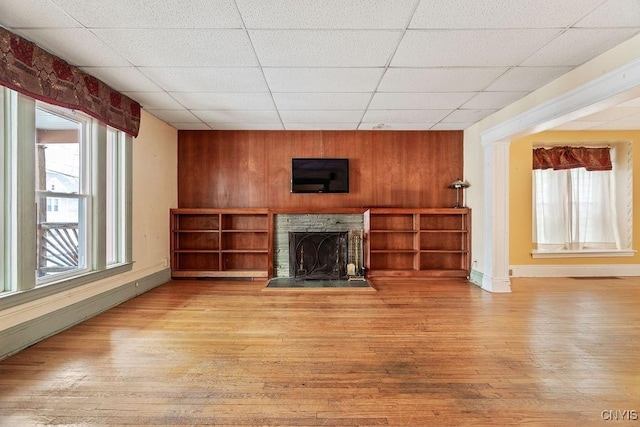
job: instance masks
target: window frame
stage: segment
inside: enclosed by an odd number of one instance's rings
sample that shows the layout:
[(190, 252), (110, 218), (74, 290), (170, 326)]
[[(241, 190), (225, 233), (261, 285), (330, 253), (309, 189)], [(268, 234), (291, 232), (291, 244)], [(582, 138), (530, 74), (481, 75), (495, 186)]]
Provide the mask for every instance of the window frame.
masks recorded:
[(89, 130), (92, 134), (91, 156), (86, 160), (91, 162), (94, 176), (91, 182), (91, 195), (88, 200), (92, 210), (89, 227), (93, 242), (87, 249), (94, 254), (89, 270), (42, 284), (36, 284), (36, 249), (35, 164), (35, 118), (36, 100), (0, 86), (1, 126), (4, 149), (0, 157), (0, 167), (3, 196), (0, 204), (5, 204), (1, 214), (0, 234), (4, 237), (0, 265), (2, 273), (0, 291), (0, 310), (30, 302), (132, 270), (132, 144), (133, 138), (123, 133), (120, 162), (123, 183), (120, 196), (122, 200), (121, 236), (123, 240), (121, 257), (119, 261), (107, 267), (105, 257), (105, 221), (104, 207), (106, 195), (105, 178), (105, 151), (107, 126), (86, 114), (90, 122)]
[[(611, 146), (612, 162), (614, 169), (614, 181), (626, 183), (626, 185), (616, 185), (616, 195), (618, 211), (618, 216), (617, 220), (620, 231), (622, 247), (618, 249), (599, 248), (595, 249), (563, 249), (551, 250), (531, 249), (531, 256), (535, 259), (577, 258), (614, 257), (634, 257), (637, 251), (633, 249), (633, 220), (632, 216), (633, 206), (633, 190), (630, 184), (633, 176), (633, 141), (617, 140), (615, 141), (576, 141), (573, 145), (590, 146)], [(535, 206), (535, 190), (532, 170), (531, 196), (532, 204), (532, 247), (534, 243), (534, 234), (536, 225)], [(565, 146), (567, 142), (534, 143), (533, 148), (542, 147)], [(621, 217), (623, 212), (628, 213), (626, 218)]]

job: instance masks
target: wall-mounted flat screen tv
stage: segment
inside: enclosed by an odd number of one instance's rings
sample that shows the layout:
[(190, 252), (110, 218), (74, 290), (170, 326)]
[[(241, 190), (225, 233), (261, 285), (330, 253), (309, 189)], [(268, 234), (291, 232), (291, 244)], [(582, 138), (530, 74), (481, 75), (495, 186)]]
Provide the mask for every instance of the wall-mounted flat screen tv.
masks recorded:
[(291, 193), (349, 193), (349, 158), (292, 158)]

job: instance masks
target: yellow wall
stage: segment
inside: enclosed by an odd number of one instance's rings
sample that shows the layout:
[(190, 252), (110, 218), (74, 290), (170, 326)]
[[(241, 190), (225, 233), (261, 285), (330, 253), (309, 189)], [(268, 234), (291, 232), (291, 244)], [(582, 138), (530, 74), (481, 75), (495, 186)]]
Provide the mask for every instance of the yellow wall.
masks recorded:
[[(587, 264), (633, 264), (640, 263), (640, 253), (632, 257), (598, 258), (535, 259), (531, 258), (532, 242), (532, 151), (534, 143), (548, 142), (573, 143), (580, 141), (633, 141), (633, 165), (640, 165), (640, 150), (636, 149), (640, 141), (640, 131), (605, 131), (571, 132), (546, 132), (529, 136), (512, 142), (510, 148), (510, 189), (509, 193), (510, 223), (510, 254), (509, 265), (564, 265)], [(640, 241), (640, 229), (639, 216), (634, 214), (633, 225), (633, 234), (634, 250)], [(640, 173), (635, 173), (633, 177), (633, 185), (634, 189), (640, 188)], [(640, 205), (640, 197), (636, 197), (634, 192), (633, 211), (639, 213)]]

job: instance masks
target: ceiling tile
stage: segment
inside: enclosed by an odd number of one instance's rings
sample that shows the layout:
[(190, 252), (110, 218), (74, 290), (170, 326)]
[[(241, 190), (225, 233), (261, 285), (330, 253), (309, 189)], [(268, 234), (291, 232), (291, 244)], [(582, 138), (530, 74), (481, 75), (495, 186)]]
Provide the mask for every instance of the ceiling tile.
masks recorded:
[(407, 123), (395, 122), (393, 123), (387, 123), (383, 124), (379, 123), (361, 123), (358, 128), (360, 130), (377, 130), (381, 131), (396, 130), (430, 130), (436, 123)]
[(182, 109), (147, 109), (146, 111), (158, 118), (168, 123), (182, 122), (187, 123), (197, 123), (201, 121), (189, 111)]
[(435, 124), (431, 129), (432, 130), (439, 130), (443, 131), (450, 130), (464, 130), (468, 128), (474, 124), (474, 122), (462, 123), (446, 123), (442, 122), (442, 123)]
[(527, 92), (481, 92), (464, 104), (463, 104), (461, 108), (466, 109), (500, 109), (527, 95)]
[(204, 123), (195, 123), (173, 122), (169, 123), (169, 124), (177, 129), (182, 130), (211, 130), (212, 128), (206, 124)]
[(131, 64), (117, 52), (112, 49), (92, 33), (85, 29), (78, 28), (76, 29), (65, 28), (61, 29), (42, 29), (22, 30), (19, 34), (48, 51), (62, 58), (72, 65), (79, 66), (130, 66)]
[(625, 29), (570, 29), (565, 32), (553, 40), (553, 41), (525, 60), (521, 65), (528, 66), (575, 66), (579, 65), (628, 39), (639, 31), (635, 28), (627, 28)]
[(82, 26), (53, 4), (48, 0), (2, 0), (0, 3), (0, 21), (1, 25), (7, 28), (19, 28), (23, 29), (32, 28), (62, 28), (78, 27)]
[(326, 0), (322, 1), (312, 0), (272, 0), (267, 2), (263, 0), (236, 0), (237, 4), (247, 28), (274, 29), (347, 29), (402, 29), (406, 27), (414, 7), (414, 2), (403, 0)]
[(480, 91), (509, 69), (505, 67), (487, 67), (483, 68), (463, 67), (445, 67), (441, 68), (388, 68), (378, 88), (378, 92), (463, 92)]
[(461, 109), (453, 111), (441, 121), (444, 123), (474, 123), (478, 121), (483, 119), (491, 114), (497, 110), (491, 109), (486, 110), (478, 109)]
[(260, 123), (280, 123), (280, 119), (277, 112), (273, 110), (193, 110), (193, 114), (211, 126), (212, 123), (229, 123), (233, 122)]
[(264, 75), (272, 92), (373, 92), (376, 88), (384, 70), (380, 68), (264, 68)]
[(368, 110), (365, 114), (362, 120), (363, 122), (380, 123), (393, 123), (397, 122), (402, 123), (434, 123), (441, 120), (450, 113), (450, 110)]
[(440, 0), (422, 0), (417, 8), (409, 28), (543, 28), (563, 28), (574, 24), (576, 20), (584, 16), (600, 4), (604, 0), (565, 0), (561, 1), (553, 0), (484, 0), (462, 1)]
[(401, 42), (391, 63), (393, 67), (405, 66), (409, 67), (486, 66), (510, 66), (517, 65), (551, 40), (558, 34), (558, 30), (541, 29), (509, 30), (418, 30), (408, 31)]
[(251, 123), (237, 122), (219, 123), (211, 123), (207, 124), (213, 129), (218, 130), (284, 130), (284, 126), (280, 123)]
[(321, 122), (315, 123), (305, 123), (289, 122), (285, 122), (285, 129), (288, 130), (358, 130), (358, 122), (348, 123), (325, 123)]
[(164, 109), (168, 110), (175, 109), (182, 109), (185, 107), (168, 94), (164, 92), (123, 92), (123, 93), (141, 104), (143, 108), (148, 109), (157, 110)]
[(371, 93), (273, 93), (273, 98), (278, 109), (283, 110), (359, 110), (363, 111), (367, 106), (373, 94)]
[(194, 67), (221, 66), (237, 67), (258, 65), (246, 31), (241, 30), (225, 29), (95, 29), (94, 33), (117, 51), (135, 66), (151, 66), (166, 67), (171, 66)]
[(134, 67), (79, 67), (85, 72), (99, 79), (114, 89), (121, 91), (152, 92), (161, 91), (160, 87), (155, 84), (138, 69)]
[(92, 1), (64, 0), (55, 0), (56, 4), (63, 9), (71, 10), (71, 15), (86, 27), (91, 28), (235, 28), (241, 28), (242, 22), (233, 0), (161, 0), (139, 0), (135, 1), (127, 0)]
[(599, 7), (576, 24), (575, 27), (636, 27), (640, 26), (640, 3), (636, 0), (610, 0), (605, 2)]
[(511, 69), (501, 76), (493, 83), (485, 89), (489, 91), (522, 91), (529, 92), (535, 90), (544, 85), (570, 71), (572, 67), (516, 67)]
[(476, 94), (468, 91), (460, 93), (376, 93), (374, 96), (369, 108), (378, 110), (399, 109), (420, 109), (427, 110), (454, 109), (459, 107)]
[(398, 31), (367, 31), (363, 30), (349, 31), (332, 30), (322, 31), (284, 30), (250, 30), (249, 33), (261, 66), (272, 67), (368, 67), (385, 66), (394, 50), (402, 33)]
[(143, 67), (139, 70), (150, 79), (157, 83), (162, 89), (173, 92), (269, 92), (263, 75), (259, 68), (216, 68), (206, 67), (198, 68), (190, 67), (184, 68), (176, 67), (172, 68), (158, 67)]
[(269, 93), (214, 93), (200, 92), (196, 93), (190, 92), (171, 92), (171, 95), (185, 107), (191, 110), (274, 110), (275, 108), (273, 101)]
[(341, 123), (360, 122), (360, 121), (365, 110), (336, 110), (330, 111), (318, 110), (314, 111), (308, 110), (281, 110), (280, 113), (282, 120), (285, 124), (294, 122), (295, 123), (313, 123), (317, 122), (332, 123)]

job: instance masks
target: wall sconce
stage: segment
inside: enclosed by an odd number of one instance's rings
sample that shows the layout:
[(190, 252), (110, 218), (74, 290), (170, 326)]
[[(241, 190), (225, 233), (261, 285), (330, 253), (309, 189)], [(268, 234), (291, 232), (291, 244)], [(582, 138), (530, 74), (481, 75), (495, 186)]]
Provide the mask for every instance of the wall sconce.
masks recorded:
[(456, 190), (456, 203), (455, 208), (460, 208), (460, 190), (468, 188), (470, 185), (469, 183), (458, 178), (453, 182), (448, 187)]

